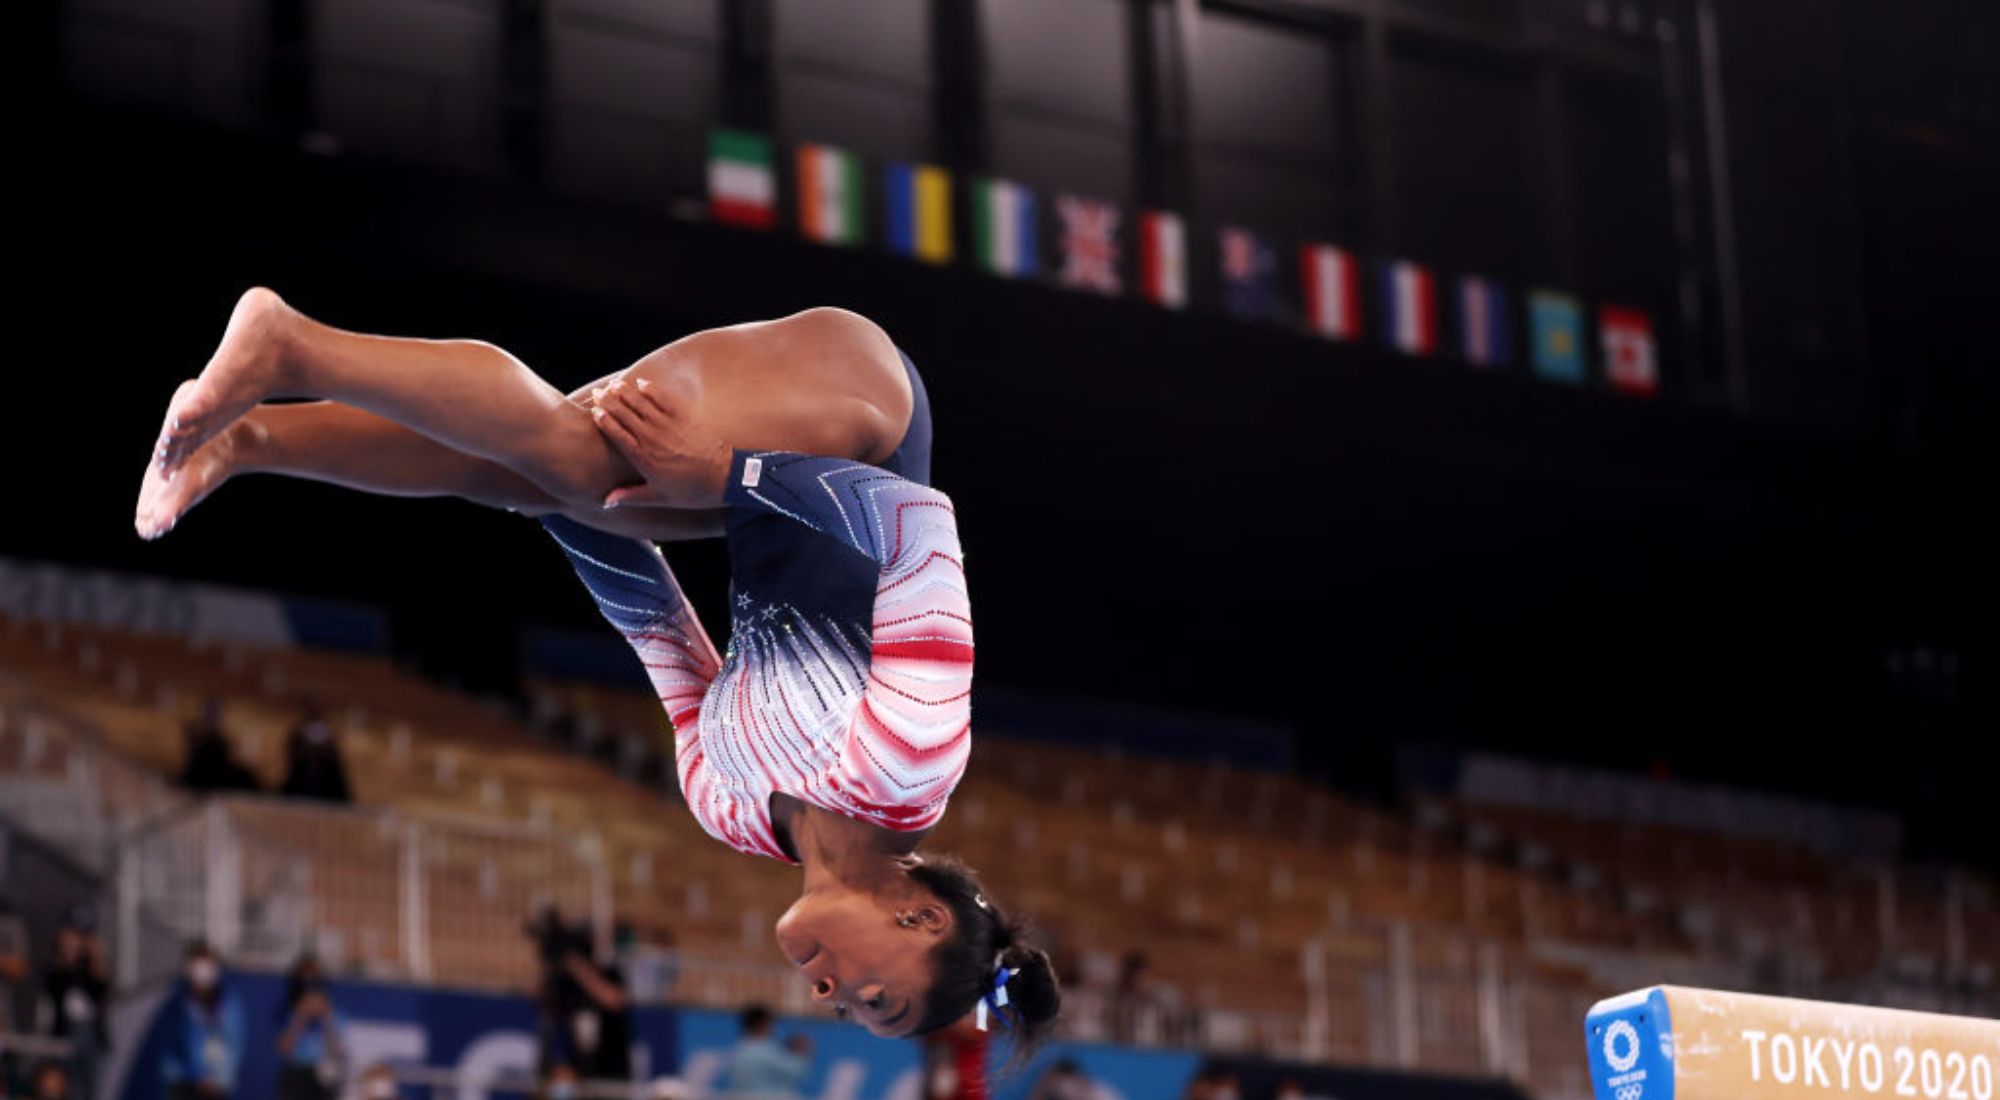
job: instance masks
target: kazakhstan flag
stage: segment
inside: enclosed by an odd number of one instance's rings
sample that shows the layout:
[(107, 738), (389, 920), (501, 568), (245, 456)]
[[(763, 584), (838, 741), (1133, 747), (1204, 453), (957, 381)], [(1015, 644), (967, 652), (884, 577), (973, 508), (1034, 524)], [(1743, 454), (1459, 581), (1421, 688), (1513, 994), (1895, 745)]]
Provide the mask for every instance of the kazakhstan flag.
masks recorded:
[(1573, 296), (1555, 291), (1535, 290), (1530, 295), (1529, 308), (1532, 339), (1534, 372), (1543, 379), (1572, 384), (1581, 384), (1586, 378), (1582, 304)]

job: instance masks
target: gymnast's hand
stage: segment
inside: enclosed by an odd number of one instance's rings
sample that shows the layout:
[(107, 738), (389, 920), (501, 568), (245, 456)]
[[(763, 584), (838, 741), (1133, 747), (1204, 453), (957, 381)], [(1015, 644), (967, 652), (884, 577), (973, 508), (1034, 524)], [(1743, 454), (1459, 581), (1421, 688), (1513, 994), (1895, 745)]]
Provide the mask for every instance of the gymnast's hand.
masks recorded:
[(692, 509), (721, 507), (733, 455), (730, 445), (706, 429), (692, 410), (693, 401), (645, 378), (619, 378), (591, 393), (591, 412), (598, 428), (635, 468), (644, 483), (614, 489), (604, 500), (604, 507), (646, 506)]

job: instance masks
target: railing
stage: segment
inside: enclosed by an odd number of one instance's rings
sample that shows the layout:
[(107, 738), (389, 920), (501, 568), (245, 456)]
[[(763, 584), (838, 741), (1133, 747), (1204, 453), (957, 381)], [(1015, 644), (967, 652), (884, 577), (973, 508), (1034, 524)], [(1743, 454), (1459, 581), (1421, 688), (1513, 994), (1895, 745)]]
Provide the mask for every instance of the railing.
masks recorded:
[(29, 825), (40, 836), (86, 868), (100, 874), (107, 870), (111, 841), (116, 835), (186, 804), (188, 799), (154, 774), (103, 749), (90, 730), (59, 715), (19, 704), (0, 707), (0, 810)]
[(285, 967), (302, 952), (313, 951), (331, 968), (377, 976), (485, 987), (526, 988), (535, 982), (535, 957), (522, 925), (549, 905), (606, 933), (613, 907), (610, 878), (597, 845), (546, 828), (469, 818), (426, 816), (245, 795), (194, 800), (108, 749), (90, 727), (52, 712), (18, 704), (0, 712), (0, 809), (106, 877), (114, 894), (117, 979), (124, 989), (174, 973), (185, 941), (201, 937), (232, 961), (254, 966)]
[(0, 1032), (0, 1056), (13, 1055), (32, 1061), (64, 1059), (71, 1055), (71, 1044), (66, 1041), (41, 1035), (11, 1032)]

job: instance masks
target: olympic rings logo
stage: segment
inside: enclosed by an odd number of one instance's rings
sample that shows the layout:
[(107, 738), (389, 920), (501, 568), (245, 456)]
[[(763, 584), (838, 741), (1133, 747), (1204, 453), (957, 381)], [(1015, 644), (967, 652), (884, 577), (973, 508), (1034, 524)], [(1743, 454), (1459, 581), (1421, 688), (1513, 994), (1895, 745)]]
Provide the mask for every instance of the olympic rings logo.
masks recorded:
[(1632, 1084), (1618, 1088), (1615, 1092), (1615, 1100), (1640, 1100), (1645, 1087), (1641, 1084)]
[[(1637, 1064), (1641, 1051), (1641, 1043), (1636, 1030), (1629, 1021), (1621, 1019), (1613, 1022), (1607, 1029), (1603, 1042), (1603, 1054), (1611, 1069), (1617, 1073), (1627, 1072)], [(1636, 1096), (1628, 1098), (1621, 1094), (1617, 1100), (1636, 1100)]]

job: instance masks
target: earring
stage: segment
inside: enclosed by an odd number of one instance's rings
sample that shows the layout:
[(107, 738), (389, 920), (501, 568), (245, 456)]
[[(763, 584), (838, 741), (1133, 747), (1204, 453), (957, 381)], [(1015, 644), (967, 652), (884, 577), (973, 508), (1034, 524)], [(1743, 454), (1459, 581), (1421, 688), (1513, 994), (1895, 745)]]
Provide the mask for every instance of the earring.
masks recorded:
[(910, 912), (903, 912), (897, 914), (896, 918), (899, 926), (906, 928), (916, 927), (919, 922), (917, 915)]

